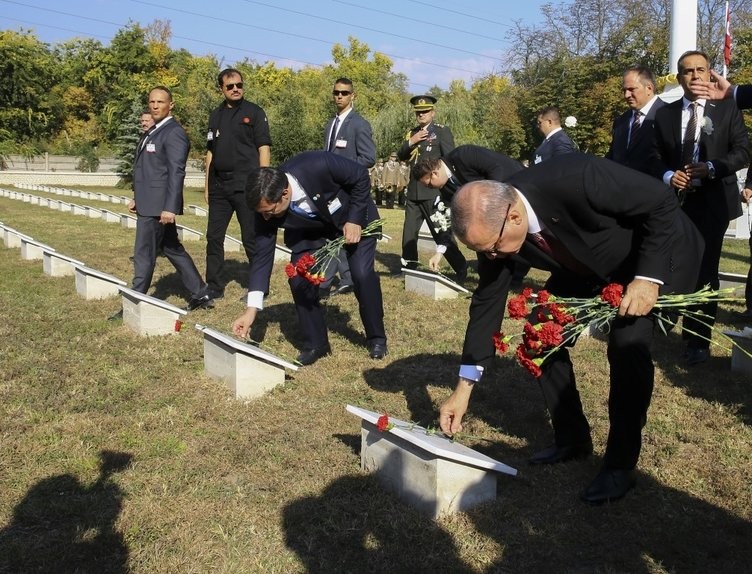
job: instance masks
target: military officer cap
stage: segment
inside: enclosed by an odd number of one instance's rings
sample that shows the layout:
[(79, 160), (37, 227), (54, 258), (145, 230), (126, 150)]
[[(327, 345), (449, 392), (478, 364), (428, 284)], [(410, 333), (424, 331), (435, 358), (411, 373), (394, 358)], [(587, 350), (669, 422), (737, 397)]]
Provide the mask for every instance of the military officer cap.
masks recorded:
[(428, 95), (419, 95), (411, 98), (410, 101), (413, 107), (413, 111), (425, 111), (434, 109), (435, 104), (437, 100), (435, 97)]

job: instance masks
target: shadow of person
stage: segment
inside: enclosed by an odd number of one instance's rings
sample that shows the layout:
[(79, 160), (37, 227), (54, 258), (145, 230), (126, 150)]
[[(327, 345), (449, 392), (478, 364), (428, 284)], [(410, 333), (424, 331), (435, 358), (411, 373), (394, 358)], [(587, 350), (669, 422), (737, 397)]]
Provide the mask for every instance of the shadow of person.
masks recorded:
[(602, 506), (589, 506), (578, 499), (579, 493), (601, 462), (592, 460), (584, 463), (570, 463), (553, 468), (538, 468), (526, 472), (526, 480), (505, 480), (495, 503), (470, 509), (468, 516), (479, 533), (495, 540), (504, 550), (486, 572), (623, 572), (647, 574), (657, 572), (715, 572), (734, 573), (748, 570), (752, 555), (752, 523), (719, 507), (661, 483), (649, 475), (638, 472), (637, 485), (623, 500)]
[[(723, 404), (732, 409), (739, 420), (748, 426), (752, 424), (752, 391), (750, 391), (749, 378), (746, 374), (731, 372), (730, 357), (714, 355), (715, 349), (711, 345), (711, 355), (708, 361), (699, 365), (687, 366), (681, 356), (684, 347), (679, 328), (675, 327), (667, 336), (656, 335), (653, 351), (654, 361), (661, 369), (671, 385), (683, 389), (691, 396), (710, 402)], [(718, 322), (728, 325), (730, 317), (727, 310), (719, 309)], [(714, 342), (719, 337), (715, 335)]]
[[(301, 348), (303, 342), (294, 303), (288, 302), (286, 303), (274, 303), (266, 306), (263, 313), (259, 313), (251, 328), (249, 336), (253, 341), (262, 342), (270, 324), (279, 324), (281, 330), (284, 337), (297, 348)], [(365, 345), (365, 335), (351, 326), (351, 313), (342, 310), (338, 305), (328, 305), (322, 305), (328, 330), (331, 333), (335, 332), (355, 345)]]
[[(185, 288), (181, 281), (178, 272), (173, 270), (174, 272), (159, 276), (156, 280), (152, 282), (150, 295), (158, 299), (164, 300), (173, 295), (180, 297), (188, 301), (191, 295)], [(169, 262), (165, 260), (165, 264), (171, 266)]]
[(223, 274), (228, 284), (234, 281), (242, 288), (246, 288), (248, 284), (249, 265), (247, 260), (245, 260), (245, 253), (243, 252), (239, 254), (242, 259), (230, 258), (225, 259), (224, 271)]
[(387, 268), (386, 276), (387, 275), (399, 273), (402, 266), (400, 255), (392, 253), (383, 252), (376, 250), (375, 260), (382, 265)]
[(14, 509), (12, 520), (0, 533), (0, 572), (46, 572), (127, 573), (128, 550), (122, 535), (114, 528), (122, 506), (123, 492), (111, 479), (112, 475), (125, 469), (130, 464), (132, 454), (103, 450), (100, 454), (99, 478), (89, 486), (80, 483), (77, 478), (69, 474), (53, 476), (40, 481), (32, 487)]
[[(480, 420), (508, 435), (523, 438), (529, 442), (543, 446), (550, 442), (550, 425), (540, 389), (533, 379), (523, 372), (513, 359), (497, 357), (483, 380), (473, 391), (472, 408), (463, 422), (465, 433), (472, 435), (477, 434), (474, 420)], [(433, 401), (428, 387), (445, 387), (453, 391), (457, 381), (460, 356), (454, 353), (421, 353), (393, 361), (381, 368), (372, 368), (364, 371), (363, 376), (366, 383), (375, 390), (403, 394), (411, 421), (425, 427), (438, 425), (438, 413), (439, 403)], [(517, 459), (525, 454), (502, 443), (484, 443), (478, 450), (513, 465), (521, 463)]]
[[(305, 565), (305, 571), (312, 574), (329, 574), (333, 572), (441, 572), (462, 573), (472, 571), (459, 557), (454, 541), (435, 521), (421, 514), (387, 491), (371, 476), (345, 476), (330, 483), (319, 496), (304, 497), (291, 502), (282, 510), (284, 534), (287, 546), (296, 553)], [(399, 457), (386, 461), (391, 465), (400, 465)], [(393, 471), (400, 474), (400, 467)]]

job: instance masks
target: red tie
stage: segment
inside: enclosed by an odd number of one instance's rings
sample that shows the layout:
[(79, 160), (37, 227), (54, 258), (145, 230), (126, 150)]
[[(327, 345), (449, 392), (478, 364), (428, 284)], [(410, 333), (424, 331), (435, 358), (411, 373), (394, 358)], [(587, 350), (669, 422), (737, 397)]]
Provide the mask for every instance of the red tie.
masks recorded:
[(588, 267), (575, 258), (572, 254), (561, 241), (549, 232), (542, 230), (542, 232), (529, 233), (528, 236), (539, 249), (548, 255), (563, 267), (578, 274), (585, 275), (591, 275), (594, 273)]

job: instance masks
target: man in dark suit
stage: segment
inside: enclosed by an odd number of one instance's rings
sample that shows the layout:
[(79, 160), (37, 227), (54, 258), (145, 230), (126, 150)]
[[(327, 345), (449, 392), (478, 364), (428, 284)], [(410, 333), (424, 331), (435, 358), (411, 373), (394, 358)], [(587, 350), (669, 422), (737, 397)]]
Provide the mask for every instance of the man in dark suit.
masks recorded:
[[(357, 113), (353, 108), (355, 96), (353, 82), (348, 78), (340, 77), (335, 82), (332, 92), (333, 101), (337, 110), (336, 116), (329, 121), (325, 130), (325, 144), (328, 151), (355, 161), (369, 169), (375, 164), (376, 150), (372, 135), (370, 123)], [(338, 256), (336, 264), (332, 264), (327, 270), (326, 279), (319, 287), (323, 299), (331, 294), (338, 295), (348, 293), (353, 290), (353, 283), (345, 251), (341, 250)], [(340, 276), (340, 282), (337, 288), (331, 293), (333, 279), (338, 272)]]
[(569, 136), (561, 126), (561, 119), (559, 109), (554, 106), (549, 106), (540, 110), (537, 117), (537, 124), (538, 128), (543, 135), (544, 139), (535, 151), (533, 157), (532, 163), (535, 164), (545, 161), (555, 156), (567, 153), (578, 151), (576, 146)]
[(140, 144), (134, 164), (134, 198), (128, 206), (129, 210), (137, 214), (137, 225), (134, 249), (134, 267), (133, 290), (146, 294), (151, 284), (158, 250), (162, 248), (164, 254), (177, 270), (184, 285), (190, 294), (188, 310), (211, 306), (212, 302), (207, 289), (192, 259), (179, 241), (175, 222), (176, 216), (183, 214), (183, 187), (186, 163), (190, 147), (190, 143), (184, 130), (170, 114), (174, 104), (170, 90), (162, 85), (151, 90), (149, 94), (149, 108), (155, 124)]
[(652, 72), (644, 66), (636, 65), (628, 68), (623, 75), (623, 94), (629, 109), (617, 118), (613, 124), (611, 145), (605, 157), (621, 164), (645, 173), (650, 173), (650, 158), (652, 149), (653, 129), (654, 120), (656, 111), (666, 104), (655, 93), (655, 79)]
[[(519, 254), (537, 267), (553, 272), (545, 286), (553, 295), (587, 297), (596, 295), (607, 283), (616, 282), (626, 286), (624, 296), (609, 333), (608, 356), (610, 367), (609, 415), (611, 425), (601, 471), (583, 493), (583, 500), (595, 504), (623, 497), (635, 483), (633, 473), (641, 447), (641, 435), (653, 388), (654, 369), (650, 350), (655, 319), (649, 315), (660, 292), (690, 292), (696, 284), (696, 261), (702, 250), (702, 240), (669, 188), (657, 180), (611, 161), (583, 154), (568, 154), (512, 175), (505, 184), (488, 181), (473, 182), (460, 189), (452, 203), (452, 230), (465, 245), (485, 256), (479, 258), (479, 284), (472, 297), (457, 388), (440, 408), (440, 426), (445, 433), (460, 432), (472, 389), (495, 356), (492, 338), (503, 318), (515, 255)], [(553, 426), (555, 444), (530, 458), (532, 464), (550, 464), (588, 456), (593, 450), (588, 421), (584, 416), (568, 351), (563, 347), (543, 362), (540, 383)], [(549, 239), (550, 253), (537, 246), (535, 232)]]
[[(504, 181), (513, 174), (525, 168), (521, 163), (504, 155), (476, 145), (463, 145), (454, 149), (442, 158), (423, 158), (413, 167), (413, 177), (426, 187), (439, 190), (441, 203), (448, 208), (458, 188), (469, 182), (485, 179), (487, 180)], [(429, 267), (434, 271), (438, 271), (441, 260), (449, 245), (456, 244), (450, 229), (437, 229), (437, 252), (429, 261)]]
[[(678, 80), (683, 89), (684, 97), (658, 110), (655, 115), (653, 174), (674, 188), (682, 200), (682, 207), (697, 227), (705, 242), (705, 250), (700, 263), (697, 288), (708, 285), (715, 289), (719, 288), (718, 272), (724, 234), (730, 220), (742, 215), (736, 172), (749, 164), (749, 143), (745, 125), (737, 107), (731, 100), (709, 101), (698, 97), (691, 86), (694, 79), (708, 81), (710, 77), (709, 62), (706, 54), (698, 51), (690, 51), (683, 54), (678, 60)], [(717, 303), (703, 305), (700, 309), (709, 317), (701, 322), (687, 319), (683, 320), (683, 337), (686, 343), (685, 360), (691, 365), (708, 361), (712, 328), (717, 310)]]
[[(455, 148), (452, 132), (448, 127), (434, 123), (436, 98), (428, 95), (413, 96), (410, 101), (419, 124), (407, 132), (404, 142), (398, 151), (399, 159), (408, 162), (413, 167), (419, 159), (429, 157), (442, 157)], [(425, 220), (433, 237), (438, 239), (430, 219), (435, 210), (438, 194), (436, 190), (426, 187), (411, 175), (405, 197), (405, 213), (402, 242), (402, 263), (406, 268), (416, 269), (418, 264), (418, 238), (421, 225)], [(463, 283), (467, 275), (467, 261), (455, 244), (448, 246), (445, 256), (456, 275), (457, 283)]]
[[(262, 168), (250, 176), (247, 186), (247, 199), (251, 208), (256, 211), (256, 256), (250, 268), (247, 309), (233, 324), (233, 332), (242, 339), (246, 336), (259, 310), (263, 309), (263, 293), (267, 292), (274, 259), (277, 229), (284, 228), (284, 242), (292, 251), (292, 263), (323, 246), (327, 240), (343, 235), (361, 318), (365, 329), (366, 343), (371, 359), (381, 359), (388, 353), (383, 318), (383, 302), (380, 282), (374, 266), (377, 236), (361, 237), (361, 229), (379, 217), (375, 204), (370, 195), (370, 181), (368, 170), (362, 165), (326, 151), (309, 151), (297, 155), (278, 168)], [(298, 274), (290, 279), (290, 285), (304, 341), (302, 351), (296, 360), (307, 366), (331, 352), (324, 315), (319, 302), (318, 288)]]

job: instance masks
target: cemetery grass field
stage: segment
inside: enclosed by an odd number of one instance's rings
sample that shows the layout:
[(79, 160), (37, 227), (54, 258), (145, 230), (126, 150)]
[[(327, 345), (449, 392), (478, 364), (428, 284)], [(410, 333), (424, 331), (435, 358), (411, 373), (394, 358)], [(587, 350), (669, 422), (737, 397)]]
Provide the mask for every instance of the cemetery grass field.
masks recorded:
[[(214, 310), (190, 312), (180, 334), (145, 339), (106, 319), (120, 308), (119, 298), (87, 302), (76, 294), (73, 277), (52, 278), (43, 273), (41, 261), (23, 261), (19, 249), (0, 248), (0, 572), (173, 573), (523, 572), (626, 573), (743, 572), (752, 564), (752, 380), (730, 372), (729, 351), (715, 347), (708, 363), (689, 369), (680, 364), (681, 342), (677, 332), (655, 338), (656, 382), (634, 491), (613, 506), (591, 507), (579, 502), (579, 493), (599, 469), (608, 428), (606, 344), (595, 338), (581, 340), (572, 352), (582, 397), (593, 431), (595, 457), (545, 468), (529, 466), (526, 458), (552, 441), (547, 416), (537, 384), (510, 358), (496, 358), (494, 369), (474, 391), (466, 426), (467, 444), (520, 470), (517, 478), (499, 474), (497, 501), (434, 522), (415, 512), (360, 471), (360, 420), (344, 411), (348, 403), (427, 425), (435, 424), (439, 405), (454, 388), (468, 308), (467, 299), (434, 302), (404, 290), (402, 280), (389, 275), (399, 269), (402, 210), (381, 210), (391, 242), (378, 244), (377, 265), (384, 293), (389, 356), (381, 362), (367, 358), (354, 295), (335, 296), (326, 305), (333, 355), (288, 376), (285, 384), (250, 403), (232, 399), (222, 384), (203, 375), (203, 343), (195, 322), (229, 333), (231, 322), (244, 308), (246, 266), (240, 253), (227, 253), (230, 284)], [(0, 197), (0, 221), (95, 268), (130, 282), (134, 230)], [(270, 297), (251, 334), (265, 348), (293, 360), (300, 334), (281, 263), (274, 269)], [(151, 293), (183, 307), (185, 293), (170, 263), (160, 257)], [(745, 274), (750, 261), (746, 241), (727, 241), (722, 270)], [(740, 305), (722, 305), (719, 317), (722, 328), (742, 328), (733, 315)], [(205, 242), (185, 242), (203, 274)], [(177, 223), (205, 232), (206, 218), (185, 215)], [(185, 204), (205, 205), (199, 190), (189, 190)], [(125, 214), (125, 206), (71, 199)], [(539, 288), (546, 275), (533, 271), (526, 283)], [(235, 219), (228, 233), (240, 237)]]

